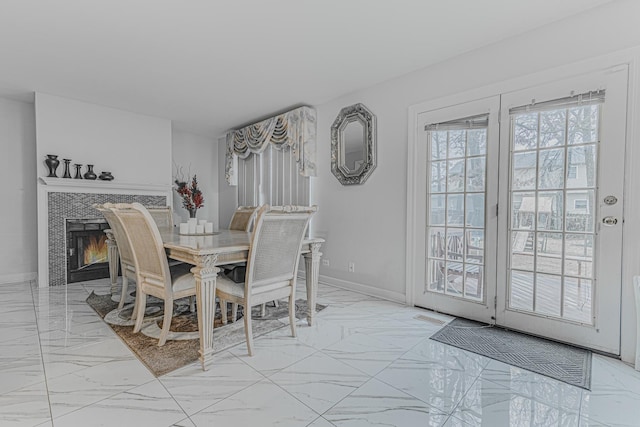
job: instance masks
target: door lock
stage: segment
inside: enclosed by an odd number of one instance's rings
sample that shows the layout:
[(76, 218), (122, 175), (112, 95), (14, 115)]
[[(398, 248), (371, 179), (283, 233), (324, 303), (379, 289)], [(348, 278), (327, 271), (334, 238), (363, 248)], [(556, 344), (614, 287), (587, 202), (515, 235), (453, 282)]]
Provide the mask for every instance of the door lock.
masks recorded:
[(615, 225), (618, 223), (618, 219), (614, 217), (610, 216), (608, 216), (603, 218), (602, 222), (604, 225), (611, 226)]
[(615, 196), (611, 195), (604, 197), (604, 203), (607, 205), (614, 205), (616, 204), (618, 200)]

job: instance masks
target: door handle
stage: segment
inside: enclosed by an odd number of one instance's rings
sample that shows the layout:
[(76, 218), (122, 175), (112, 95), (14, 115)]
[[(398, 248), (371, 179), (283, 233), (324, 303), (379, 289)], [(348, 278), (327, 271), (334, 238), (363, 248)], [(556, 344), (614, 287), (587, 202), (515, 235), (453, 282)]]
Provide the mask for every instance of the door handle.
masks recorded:
[(614, 217), (610, 216), (607, 216), (602, 219), (602, 223), (607, 226), (613, 226), (617, 224), (618, 223), (618, 219)]

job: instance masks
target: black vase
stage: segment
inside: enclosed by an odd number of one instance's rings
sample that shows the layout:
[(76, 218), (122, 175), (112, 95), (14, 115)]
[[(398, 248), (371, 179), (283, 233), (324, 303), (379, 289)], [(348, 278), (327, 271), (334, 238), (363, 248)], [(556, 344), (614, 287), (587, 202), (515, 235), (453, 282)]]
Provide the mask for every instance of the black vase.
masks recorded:
[(113, 180), (114, 178), (111, 173), (111, 172), (106, 171), (108, 172), (102, 171), (99, 177), (100, 180), (109, 181)]
[(96, 180), (97, 179), (97, 175), (94, 173), (93, 169), (93, 165), (89, 164), (87, 164), (87, 171), (84, 175), (84, 179), (92, 180)]
[(48, 154), (46, 160), (45, 158), (45, 163), (48, 167), (49, 171), (48, 177), (55, 177), (57, 178), (56, 170), (60, 163), (60, 161), (56, 158), (59, 156), (55, 155)]
[(71, 159), (63, 159), (64, 163), (64, 173), (63, 178), (71, 178), (70, 169), (70, 165)]
[(82, 164), (74, 164), (76, 170), (75, 174), (74, 179), (82, 179), (82, 175), (81, 170)]

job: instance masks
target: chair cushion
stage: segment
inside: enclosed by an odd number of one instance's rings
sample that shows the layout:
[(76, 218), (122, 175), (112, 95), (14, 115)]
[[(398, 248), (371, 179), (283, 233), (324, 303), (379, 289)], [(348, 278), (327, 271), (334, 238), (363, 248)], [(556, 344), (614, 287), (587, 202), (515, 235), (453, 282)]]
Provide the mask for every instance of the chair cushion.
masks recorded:
[(244, 289), (245, 283), (236, 283), (229, 279), (221, 275), (217, 277), (216, 285), (217, 289), (227, 294), (235, 296), (239, 298), (244, 298)]
[[(244, 298), (244, 293), (245, 283), (236, 283), (224, 276), (218, 276), (217, 281), (217, 289), (223, 292), (240, 298)], [(288, 287), (290, 287), (290, 281), (281, 281), (283, 282), (272, 283), (265, 285), (253, 287), (253, 295), (257, 295), (261, 293), (268, 292), (277, 289)]]
[(174, 292), (176, 292), (192, 288), (195, 288), (195, 277), (189, 270), (194, 266), (187, 264), (183, 263), (175, 266), (170, 267), (171, 278)]

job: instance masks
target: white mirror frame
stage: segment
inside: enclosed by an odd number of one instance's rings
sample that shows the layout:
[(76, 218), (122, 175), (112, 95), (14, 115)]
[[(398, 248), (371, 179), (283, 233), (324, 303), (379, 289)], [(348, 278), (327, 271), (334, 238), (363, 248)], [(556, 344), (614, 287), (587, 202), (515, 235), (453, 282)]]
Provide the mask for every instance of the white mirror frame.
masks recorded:
[[(341, 109), (331, 128), (331, 169), (333, 174), (342, 185), (348, 185), (363, 184), (376, 167), (376, 117), (363, 104), (359, 103)], [(364, 129), (362, 142), (363, 146), (364, 158), (362, 163), (355, 171), (351, 171), (345, 164), (345, 152), (344, 129), (348, 124), (353, 122), (357, 122), (361, 123)]]

